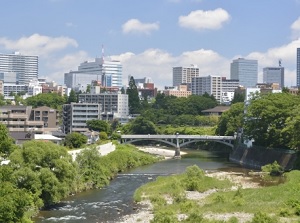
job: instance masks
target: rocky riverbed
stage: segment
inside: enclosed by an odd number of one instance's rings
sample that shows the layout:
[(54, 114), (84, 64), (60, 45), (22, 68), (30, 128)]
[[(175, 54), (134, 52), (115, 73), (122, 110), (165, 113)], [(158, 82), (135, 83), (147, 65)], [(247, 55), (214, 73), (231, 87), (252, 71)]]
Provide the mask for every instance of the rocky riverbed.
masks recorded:
[[(244, 188), (258, 188), (259, 184), (251, 181), (251, 178), (244, 175), (240, 173), (232, 172), (216, 171), (218, 172), (210, 172), (205, 174), (208, 176), (223, 180), (228, 179), (235, 184), (232, 186), (231, 190), (237, 190), (239, 187)], [(141, 206), (137, 213), (125, 216), (120, 222), (129, 223), (134, 223), (138, 222), (145, 223), (149, 223), (154, 216), (152, 212), (152, 205), (149, 200), (145, 200), (139, 203)], [(232, 217), (236, 217), (240, 223), (242, 223), (252, 220), (253, 214), (238, 212), (240, 213), (227, 213), (223, 214), (207, 213), (203, 216), (206, 218), (220, 220), (227, 220)], [(139, 149), (145, 152), (149, 153), (163, 156), (167, 159), (174, 157), (174, 151), (170, 150), (153, 147), (140, 147)], [(187, 199), (197, 200), (201, 203), (204, 198), (213, 193), (217, 192), (217, 190), (213, 189), (212, 190), (206, 191), (202, 193), (198, 192), (191, 191), (187, 191), (186, 194)], [(181, 215), (183, 216), (178, 216), (178, 219), (184, 219), (188, 216)], [(183, 154), (183, 152), (180, 153)]]

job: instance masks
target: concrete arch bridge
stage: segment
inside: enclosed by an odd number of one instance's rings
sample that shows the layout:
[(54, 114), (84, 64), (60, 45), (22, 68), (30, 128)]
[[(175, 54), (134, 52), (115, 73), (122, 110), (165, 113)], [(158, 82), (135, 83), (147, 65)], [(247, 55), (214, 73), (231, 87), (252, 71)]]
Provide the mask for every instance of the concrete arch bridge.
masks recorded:
[(199, 135), (182, 135), (178, 134), (174, 135), (153, 135), (150, 134), (146, 135), (121, 135), (121, 143), (124, 144), (136, 142), (138, 141), (149, 140), (166, 143), (167, 144), (172, 146), (176, 148), (175, 151), (175, 157), (180, 157), (180, 148), (189, 144), (192, 143), (200, 141), (212, 141), (221, 143), (226, 145), (232, 148), (234, 147), (234, 142), (236, 138), (236, 136), (221, 136)]

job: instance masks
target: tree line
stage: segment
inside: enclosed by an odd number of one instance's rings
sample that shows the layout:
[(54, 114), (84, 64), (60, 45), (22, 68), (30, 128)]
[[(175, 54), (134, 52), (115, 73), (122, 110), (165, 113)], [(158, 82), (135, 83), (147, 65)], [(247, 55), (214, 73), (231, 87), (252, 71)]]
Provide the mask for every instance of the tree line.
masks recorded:
[(256, 95), (250, 100), (248, 104), (240, 103), (233, 104), (228, 111), (223, 113), (220, 119), (216, 130), (216, 134), (221, 135), (231, 135), (239, 130), (242, 131), (245, 139), (252, 139), (254, 144), (255, 145), (272, 148), (293, 149), (300, 150), (300, 99), (299, 95), (293, 95), (285, 92), (283, 93), (273, 93), (262, 95)]
[(64, 198), (75, 193), (92, 188), (100, 188), (108, 184), (111, 179), (119, 172), (130, 168), (155, 162), (158, 159), (148, 154), (142, 153), (130, 145), (117, 145), (115, 151), (105, 156), (101, 156), (95, 147), (85, 149), (77, 155), (76, 160), (73, 160), (66, 147), (49, 142), (37, 141), (33, 140), (25, 143), (20, 147), (13, 144), (13, 142), (9, 137), (5, 128), (1, 128), (2, 141), (0, 158), (6, 157), (10, 162), (6, 165), (0, 165), (0, 222), (14, 223), (19, 222), (32, 222), (31, 218), (39, 210), (58, 203)]

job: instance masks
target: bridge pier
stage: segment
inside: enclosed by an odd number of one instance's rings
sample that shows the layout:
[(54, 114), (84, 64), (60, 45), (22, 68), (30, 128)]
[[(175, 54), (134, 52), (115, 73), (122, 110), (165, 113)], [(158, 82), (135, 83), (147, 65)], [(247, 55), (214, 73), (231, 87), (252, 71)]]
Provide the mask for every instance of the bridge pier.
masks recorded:
[(180, 151), (180, 146), (178, 136), (176, 139), (176, 145), (174, 158), (176, 159), (181, 158)]

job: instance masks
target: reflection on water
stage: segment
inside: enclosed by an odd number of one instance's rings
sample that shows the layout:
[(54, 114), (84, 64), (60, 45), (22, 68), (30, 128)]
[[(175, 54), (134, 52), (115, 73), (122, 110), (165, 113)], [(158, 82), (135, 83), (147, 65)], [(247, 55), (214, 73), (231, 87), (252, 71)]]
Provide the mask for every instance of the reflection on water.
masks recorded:
[(139, 187), (147, 182), (155, 180), (157, 176), (183, 173), (188, 166), (197, 165), (201, 168), (208, 171), (222, 170), (223, 171), (246, 172), (250, 171), (242, 168), (235, 164), (228, 162), (228, 154), (220, 153), (212, 153), (207, 151), (189, 150), (184, 150), (189, 153), (181, 157), (183, 159), (174, 159), (166, 160), (153, 164), (136, 168), (120, 174), (106, 187), (102, 189), (89, 190), (68, 198), (54, 208), (46, 211), (41, 211), (34, 221), (39, 223), (42, 222), (60, 222), (75, 223), (84, 222), (95, 223), (106, 222), (108, 223), (115, 222), (125, 215), (135, 212), (137, 207), (133, 200), (134, 191)]

